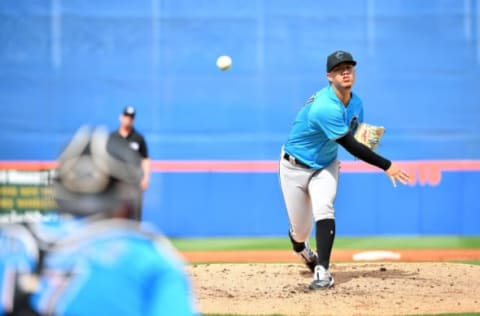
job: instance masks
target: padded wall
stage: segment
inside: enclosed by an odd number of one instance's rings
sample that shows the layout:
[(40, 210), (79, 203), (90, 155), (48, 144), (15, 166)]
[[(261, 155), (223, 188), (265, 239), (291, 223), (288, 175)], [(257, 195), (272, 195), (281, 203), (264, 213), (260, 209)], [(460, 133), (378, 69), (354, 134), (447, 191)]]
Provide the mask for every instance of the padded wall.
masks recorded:
[[(138, 108), (137, 127), (146, 135), (152, 160), (276, 160), (296, 112), (311, 94), (325, 85), (325, 56), (335, 49), (350, 50), (358, 62), (356, 91), (364, 100), (366, 121), (387, 126), (386, 138), (379, 151), (390, 159), (407, 161), (462, 160), (477, 161), (480, 157), (480, 91), (478, 81), (480, 73), (480, 4), (475, 0), (310, 1), (265, 0), (261, 1), (183, 0), (108, 0), (100, 2), (5, 0), (0, 2), (0, 141), (0, 160), (53, 160), (74, 130), (82, 124), (104, 124), (113, 130), (123, 105), (132, 104)], [(285, 233), (287, 224), (275, 173), (211, 173), (166, 173), (156, 170), (152, 177), (152, 185), (146, 194), (145, 217), (159, 224), (168, 234), (179, 236), (216, 235), (276, 235)], [(349, 173), (342, 176), (337, 208), (340, 234), (480, 234), (480, 211), (473, 199), (478, 186), (478, 169), (461, 168), (443, 177), (440, 184), (392, 189), (383, 175)], [(233, 67), (226, 73), (215, 68), (215, 60), (221, 53), (233, 57)], [(373, 191), (381, 200), (363, 201)], [(342, 150), (341, 160), (353, 159)]]

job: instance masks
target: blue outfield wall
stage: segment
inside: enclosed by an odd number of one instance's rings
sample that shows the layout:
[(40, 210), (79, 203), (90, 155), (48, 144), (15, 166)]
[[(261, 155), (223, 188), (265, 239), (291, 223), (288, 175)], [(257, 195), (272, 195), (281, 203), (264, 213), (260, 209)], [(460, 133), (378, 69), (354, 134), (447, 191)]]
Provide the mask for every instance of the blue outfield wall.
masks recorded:
[[(288, 222), (278, 183), (278, 176), (274, 173), (154, 173), (151, 186), (156, 189), (145, 192), (145, 201), (146, 205), (159, 205), (157, 209), (147, 208), (144, 215), (146, 220), (155, 221), (171, 237), (246, 236), (284, 236), (288, 230)], [(440, 183), (435, 185), (417, 183), (411, 186), (398, 186), (394, 189), (389, 179), (381, 173), (349, 173), (341, 174), (336, 206), (337, 224), (337, 234), (342, 236), (399, 235), (479, 235), (480, 205), (477, 201), (480, 172), (444, 172)]]
[[(61, 147), (81, 124), (103, 125), (115, 129), (121, 109), (127, 104), (134, 104), (138, 109), (137, 125), (147, 138), (153, 161), (275, 161), (297, 111), (311, 94), (325, 85), (325, 56), (336, 49), (350, 50), (358, 62), (355, 91), (364, 101), (365, 121), (386, 126), (387, 131), (379, 152), (392, 160), (415, 161), (450, 161), (460, 167), (442, 171), (442, 179), (437, 185), (421, 184), (393, 189), (382, 173), (354, 172), (342, 174), (337, 206), (338, 233), (342, 235), (421, 234), (480, 235), (480, 211), (477, 203), (479, 168), (474, 164), (480, 160), (480, 0), (342, 0), (338, 1), (242, 0), (107, 0), (96, 3), (77, 0), (0, 0), (0, 139), (0, 161), (50, 161), (56, 158)], [(151, 186), (145, 195), (145, 218), (156, 223), (168, 234), (174, 236), (210, 236), (285, 235), (287, 221), (275, 172), (176, 172), (157, 169), (153, 172)], [(229, 71), (221, 72), (215, 66), (216, 57), (223, 54), (231, 55), (234, 64)], [(351, 161), (351, 157), (341, 150), (340, 160)], [(465, 160), (475, 163), (462, 167)]]

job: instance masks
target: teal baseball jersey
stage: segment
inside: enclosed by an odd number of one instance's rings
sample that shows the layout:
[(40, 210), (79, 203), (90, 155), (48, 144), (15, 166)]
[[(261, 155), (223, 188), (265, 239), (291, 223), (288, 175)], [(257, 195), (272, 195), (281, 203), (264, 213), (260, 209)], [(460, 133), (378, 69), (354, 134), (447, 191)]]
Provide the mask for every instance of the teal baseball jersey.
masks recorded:
[(328, 86), (320, 90), (309, 99), (297, 115), (287, 141), (284, 147), (285, 152), (293, 156), (300, 161), (314, 169), (320, 169), (324, 168), (337, 158), (338, 152), (338, 145), (336, 140), (342, 137), (351, 130), (354, 131), (359, 122), (363, 122), (363, 107), (361, 99), (355, 94), (353, 94), (348, 105), (344, 106), (335, 93), (332, 87)]
[[(168, 241), (152, 228), (145, 226), (137, 226), (135, 222), (116, 219), (110, 219), (91, 223), (79, 221), (60, 222), (56, 225), (33, 225), (29, 228), (23, 225), (7, 226), (0, 227), (0, 244), (7, 247), (2, 247), (0, 259), (0, 280), (2, 284), (0, 296), (4, 298), (0, 303), (0, 315), (6, 315), (21, 295), (28, 294), (28, 300), (23, 301), (24, 306), (15, 306), (18, 315), (27, 315), (17, 309), (30, 309), (41, 315), (86, 315), (91, 316), (102, 315), (148, 316), (171, 315), (194, 316), (199, 314), (195, 311), (193, 292), (182, 261)], [(36, 286), (28, 291), (16, 280), (31, 272), (36, 277)], [(47, 245), (52, 236), (54, 241), (44, 253), (43, 262), (39, 268), (40, 245)]]

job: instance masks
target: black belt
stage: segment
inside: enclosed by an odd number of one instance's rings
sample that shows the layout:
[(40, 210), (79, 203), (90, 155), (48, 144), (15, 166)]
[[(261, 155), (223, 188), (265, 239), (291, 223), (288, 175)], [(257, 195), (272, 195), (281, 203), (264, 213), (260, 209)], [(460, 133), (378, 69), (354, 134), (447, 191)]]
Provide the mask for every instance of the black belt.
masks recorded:
[(287, 153), (284, 153), (283, 158), (295, 165), (297, 165), (301, 166), (305, 168), (311, 168), (311, 167), (304, 163), (292, 156)]

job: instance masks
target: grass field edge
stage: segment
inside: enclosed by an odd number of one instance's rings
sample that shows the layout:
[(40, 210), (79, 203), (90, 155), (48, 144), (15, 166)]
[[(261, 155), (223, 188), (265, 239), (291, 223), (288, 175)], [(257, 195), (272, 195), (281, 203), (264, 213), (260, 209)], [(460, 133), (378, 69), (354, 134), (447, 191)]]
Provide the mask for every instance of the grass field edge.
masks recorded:
[[(334, 245), (334, 249), (352, 249), (356, 250), (369, 249), (375, 250), (376, 249), (480, 249), (480, 236), (432, 236), (410, 237), (384, 236), (382, 237), (336, 237)], [(292, 249), (288, 238), (276, 237), (215, 237), (211, 238), (169, 238), (176, 248), (181, 251), (212, 251), (217, 250), (221, 251), (236, 250), (283, 250)], [(315, 246), (315, 240), (311, 237), (310, 243)]]

